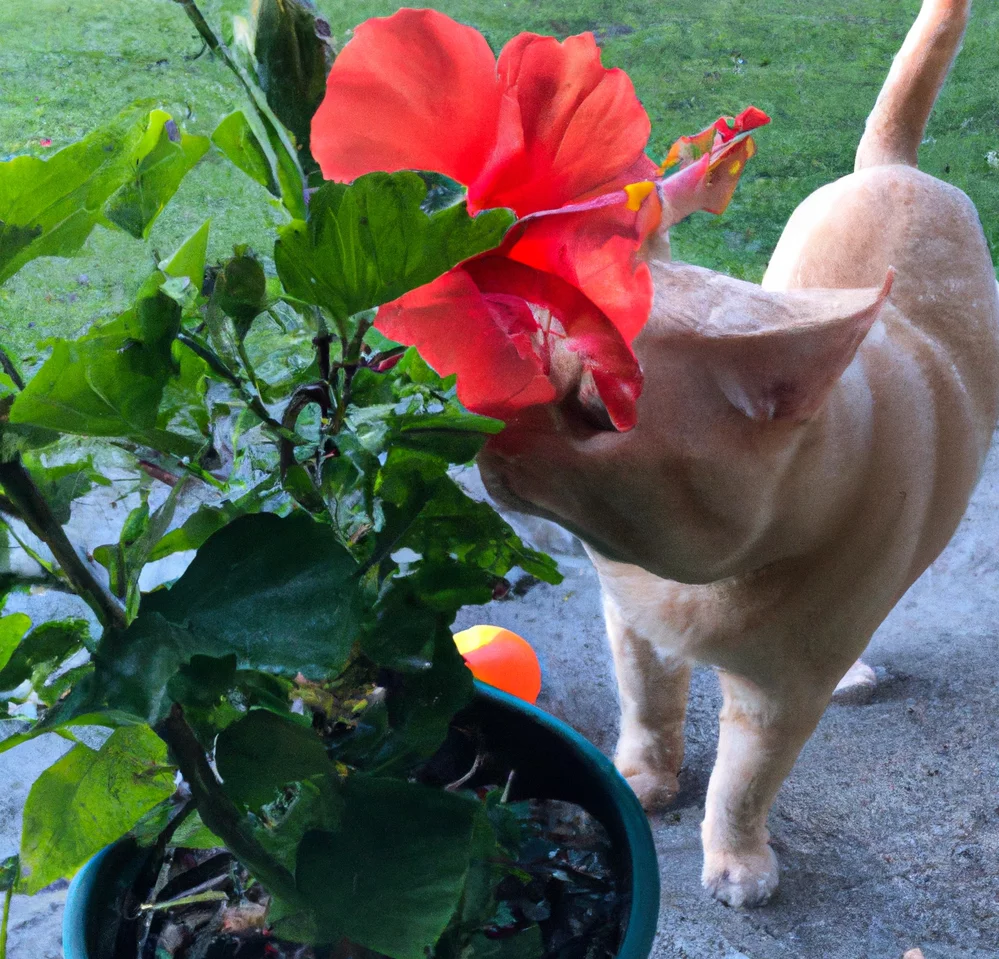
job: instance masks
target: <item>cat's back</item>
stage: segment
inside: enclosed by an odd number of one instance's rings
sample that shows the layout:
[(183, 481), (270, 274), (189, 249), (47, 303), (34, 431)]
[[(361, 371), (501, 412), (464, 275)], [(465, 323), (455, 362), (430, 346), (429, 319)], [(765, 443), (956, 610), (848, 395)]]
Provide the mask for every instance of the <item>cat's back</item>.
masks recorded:
[[(975, 206), (961, 190), (907, 165), (863, 169), (823, 188), (804, 201), (792, 216), (775, 251), (762, 285), (768, 289), (873, 287), (881, 285), (889, 268), (896, 271), (890, 306), (860, 352), (873, 364), (890, 365), (892, 350), (906, 352), (927, 378), (931, 391), (935, 382), (957, 388), (966, 396), (980, 445), (987, 446), (999, 412), (999, 291), (988, 247)], [(954, 405), (941, 394), (941, 406)]]

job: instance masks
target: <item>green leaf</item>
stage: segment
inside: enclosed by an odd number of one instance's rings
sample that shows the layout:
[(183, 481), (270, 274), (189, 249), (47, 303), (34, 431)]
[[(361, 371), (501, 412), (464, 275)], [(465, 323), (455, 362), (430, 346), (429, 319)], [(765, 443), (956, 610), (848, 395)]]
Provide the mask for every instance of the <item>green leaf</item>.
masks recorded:
[(109, 571), (111, 592), (125, 601), (127, 619), (133, 620), (138, 611), (140, 599), (139, 578), (154, 548), (172, 523), (177, 504), (186, 486), (188, 477), (184, 477), (172, 487), (165, 500), (154, 512), (150, 513), (147, 493), (143, 491), (141, 504), (130, 512), (121, 531), (118, 543), (96, 548), (93, 553), (95, 559)]
[[(16, 613), (0, 618), (0, 677), (22, 639), (31, 626), (31, 618), (22, 613)], [(13, 686), (7, 687), (0, 684), (0, 689), (13, 688)]]
[[(172, 122), (168, 115), (158, 110), (148, 113), (148, 103), (132, 106), (106, 125), (46, 159), (21, 156), (0, 164), (0, 284), (15, 273), (27, 262), (39, 256), (71, 256), (79, 250), (95, 224), (103, 221), (102, 210), (107, 200), (129, 182), (135, 183), (136, 170), (147, 170), (144, 165), (151, 155), (161, 156), (166, 152), (159, 142)], [(186, 171), (203, 138), (188, 137), (179, 144), (168, 144), (179, 149), (185, 159), (169, 164), (170, 177), (165, 178), (157, 163), (146, 177), (138, 204), (140, 213), (132, 218), (131, 226), (142, 220), (145, 231), (173, 192)], [(123, 215), (129, 208), (123, 194), (118, 201), (118, 212)]]
[(176, 191), (182, 179), (210, 147), (207, 137), (186, 134), (179, 130), (169, 115), (159, 109), (150, 113), (148, 129), (136, 149), (137, 161), (132, 168), (131, 175), (109, 198), (105, 204), (104, 211), (106, 219), (138, 239), (147, 238), (150, 226)]
[(174, 791), (174, 769), (167, 764), (166, 746), (147, 726), (134, 726), (115, 730), (98, 752), (80, 743), (42, 774), (33, 785), (25, 805), (21, 852), (22, 864), (30, 871), (24, 885), (26, 893), (33, 894), (58, 878), (69, 878), (94, 854), (126, 833), (145, 814)]
[(179, 826), (172, 836), (170, 845), (183, 848), (208, 850), (225, 847), (225, 842), (209, 830), (204, 824), (196, 810)]
[[(215, 658), (202, 655), (193, 655), (189, 663), (181, 665), (175, 674), (167, 680), (166, 693), (170, 700), (184, 706), (185, 718), (207, 750), (212, 749), (217, 733), (245, 715), (245, 704), (240, 702), (241, 709), (233, 705), (231, 698), (237, 687), (237, 668), (236, 655)], [(285, 712), (289, 704), (286, 696), (282, 705)]]
[(557, 584), (562, 579), (553, 560), (544, 554), (526, 547), (509, 526), (489, 504), (472, 500), (448, 477), (442, 477), (435, 485), (433, 494), (398, 544), (421, 554), (425, 559), (444, 560), (450, 557), (463, 564), (476, 567), (500, 577), (516, 566), (546, 582)]
[(148, 496), (144, 495), (139, 506), (130, 511), (121, 531), (118, 543), (99, 546), (93, 550), (94, 559), (108, 570), (109, 576), (109, 583), (112, 593), (122, 599), (126, 598), (130, 569), (127, 554), (141, 537), (148, 527), (150, 514), (148, 503)]
[(497, 246), (513, 220), (512, 212), (492, 209), (469, 218), (464, 205), (450, 207), (428, 216), (421, 207), (428, 189), (416, 173), (402, 172), (393, 174), (373, 173), (360, 177), (350, 185), (328, 182), (318, 189), (310, 199), (308, 222), (296, 221), (280, 228), (274, 256), (278, 273), (287, 292), (297, 299), (327, 308), (341, 323), (352, 315), (391, 300), (438, 277), (463, 260)]
[(306, 834), (299, 849), (296, 876), (298, 888), (310, 898), (326, 941), (344, 938), (395, 959), (422, 959), (444, 931), (459, 903), (468, 869), (474, 825), (481, 808), (474, 800), (413, 783), (355, 775), (347, 780), (344, 789), (345, 806), (341, 828), (334, 833), (317, 831)]
[[(11, 653), (0, 671), (0, 690), (12, 690), (26, 680), (31, 680), (33, 686), (40, 687), (49, 674), (70, 656), (84, 648), (89, 635), (89, 626), (86, 620), (70, 619), (40, 624), (25, 636)], [(0, 662), (3, 662), (3, 624), (20, 614), (0, 620)]]
[(211, 220), (207, 219), (193, 234), (185, 240), (169, 260), (160, 264), (160, 268), (167, 276), (175, 278), (187, 277), (198, 292), (203, 286), (208, 243)]
[(413, 449), (439, 456), (451, 464), (469, 463), (479, 451), (489, 436), (500, 432), (504, 425), (501, 421), (451, 408), (446, 408), (442, 411), (429, 414), (412, 413), (393, 415), (386, 419), (391, 432), (391, 445)]
[(165, 385), (174, 371), (171, 345), (180, 327), (180, 306), (160, 290), (164, 274), (153, 275), (145, 282), (133, 307), (108, 324), (75, 341), (54, 340), (52, 354), (17, 397), (10, 412), (10, 422), (86, 436), (132, 438), (144, 444), (181, 456), (197, 454), (200, 444), (157, 428), (157, 416)]
[(216, 743), (216, 765), (227, 793), (236, 802), (256, 810), (273, 801), (277, 790), (289, 783), (311, 779), (334, 776), (335, 772), (320, 738), (310, 725), (303, 725), (264, 709), (257, 709), (219, 734)]
[[(455, 613), (442, 613), (428, 606), (425, 569), (412, 576), (397, 576), (388, 581), (376, 608), (377, 624), (361, 643), (364, 651), (373, 661), (396, 672), (396, 681), (391, 686), (386, 702), (389, 736), (381, 747), (365, 756), (355, 756), (349, 761), (366, 770), (399, 771), (431, 756), (443, 743), (453, 716), (472, 699), (473, 678), (455, 645), (450, 628)], [(450, 596), (454, 596), (454, 572), (450, 571), (444, 576)]]
[[(12, 378), (4, 372), (0, 372), (0, 399), (17, 393), (18, 389)], [(3, 349), (2, 344), (0, 344), (0, 350)]]
[(212, 141), (225, 155), (230, 161), (251, 178), (269, 190), (274, 196), (281, 196), (272, 166), (272, 161), (265, 148), (242, 111), (237, 110), (227, 116), (220, 122), (211, 136)]
[(298, 849), (305, 835), (311, 830), (333, 831), (340, 826), (342, 814), (342, 799), (326, 778), (318, 781), (302, 781), (289, 786), (279, 798), (263, 808), (253, 830), (254, 836), (267, 851), (292, 873), (295, 871)]
[(69, 523), (72, 502), (88, 493), (95, 485), (108, 487), (112, 485), (110, 480), (94, 467), (93, 455), (89, 455), (84, 459), (68, 462), (53, 466), (45, 466), (40, 457), (29, 452), (24, 459), (34, 482), (50, 507), (57, 521), (62, 525)]
[(308, 0), (261, 0), (256, 9), (254, 53), (257, 65), (259, 83), (276, 118), (293, 133), (307, 161), (302, 164), (308, 169), (317, 167), (309, 152), (311, 120), (325, 93), (326, 78), (333, 61), (333, 52), (329, 40), (329, 25), (317, 18), (315, 6)]
[(330, 529), (299, 513), (283, 519), (269, 513), (240, 517), (208, 540), (173, 588), (146, 595), (139, 615), (127, 630), (107, 633), (95, 653), (96, 672), (72, 708), (85, 713), (115, 708), (154, 723), (169, 711), (168, 682), (193, 656), (222, 657), (235, 654), (239, 666), (293, 676), (300, 672), (317, 678), (337, 674), (347, 662), (362, 622), (363, 594), (356, 563)]
[(20, 876), (20, 861), (18, 855), (14, 855), (0, 861), (0, 892), (5, 892), (13, 888), (16, 884)]
[(179, 527), (166, 534), (154, 547), (149, 558), (150, 563), (178, 552), (198, 549), (215, 533), (240, 516), (259, 512), (270, 497), (274, 496), (276, 491), (272, 485), (264, 483), (235, 500), (224, 501), (218, 505), (202, 506)]
[(255, 95), (259, 118), (268, 136), (268, 142), (275, 155), (275, 175), (279, 185), (282, 203), (293, 217), (300, 218), (306, 216), (305, 189), (305, 182), (302, 170), (287, 132), (273, 117), (265, 102), (261, 102), (263, 94), (257, 91)]
[(542, 959), (545, 953), (541, 930), (538, 925), (533, 925), (512, 935), (501, 938), (489, 938), (481, 932), (475, 933), (468, 941), (467, 950), (477, 959)]
[(181, 436), (195, 443), (205, 443), (211, 435), (209, 414), (206, 403), (210, 370), (207, 363), (193, 351), (175, 341), (172, 350), (176, 373), (166, 382), (160, 403), (157, 419), (157, 429), (172, 437)]
[[(279, 187), (282, 201), (293, 217), (305, 217), (304, 179), (290, 135), (273, 113), (262, 90), (253, 80), (246, 68), (248, 59), (239, 48), (246, 46), (237, 39), (237, 57), (232, 53), (213, 30), (192, 1), (184, 5), (189, 17), (195, 25), (206, 44), (223, 59), (240, 81), (251, 100), (275, 158), (274, 170)], [(246, 22), (243, 18), (235, 18), (235, 22), (245, 27)]]
[(148, 595), (143, 608), (211, 637), (220, 656), (234, 651), (243, 665), (336, 674), (346, 663), (359, 626), (362, 600), (355, 562), (330, 529), (298, 513), (285, 518), (263, 513), (239, 518), (208, 540), (180, 579), (169, 590)]

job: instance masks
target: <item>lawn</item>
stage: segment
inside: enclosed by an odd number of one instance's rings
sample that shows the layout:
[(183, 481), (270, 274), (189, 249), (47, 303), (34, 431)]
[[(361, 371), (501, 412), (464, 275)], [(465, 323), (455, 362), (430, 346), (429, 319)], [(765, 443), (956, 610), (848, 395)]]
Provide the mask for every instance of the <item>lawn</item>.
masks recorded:
[[(601, 40), (605, 64), (627, 69), (652, 119), (651, 155), (659, 159), (674, 138), (752, 103), (768, 111), (775, 122), (758, 136), (760, 150), (725, 216), (698, 214), (674, 230), (674, 256), (758, 281), (787, 218), (796, 205), (815, 188), (850, 171), (863, 123), (890, 63), (919, 7), (918, 0), (696, 0), (439, 0), (439, 9), (482, 30), (495, 49), (523, 29), (562, 36), (591, 29)], [(241, 104), (242, 94), (228, 70), (206, 53), (180, 8), (170, 0), (6, 0), (0, 7), (0, 158), (26, 152), (43, 155), (73, 141), (138, 97), (156, 97), (192, 132), (209, 133), (220, 118)], [(177, 198), (155, 225), (147, 245), (98, 229), (76, 259), (37, 261), (0, 289), (0, 334), (29, 369), (44, 336), (72, 334), (125, 307), (150, 267), (211, 214), (213, 221), (211, 256), (224, 257), (235, 242), (247, 242), (266, 256), (280, 212), (259, 202), (258, 187), (212, 152), (185, 181)], [(994, 253), (999, 251), (999, 5), (977, 3), (966, 44), (932, 119), (921, 155), (922, 168), (966, 190), (977, 206)], [(392, 13), (394, 0), (319, 0), (340, 46), (354, 25), (368, 16)], [(245, 11), (246, 0), (204, 3), (214, 23)]]

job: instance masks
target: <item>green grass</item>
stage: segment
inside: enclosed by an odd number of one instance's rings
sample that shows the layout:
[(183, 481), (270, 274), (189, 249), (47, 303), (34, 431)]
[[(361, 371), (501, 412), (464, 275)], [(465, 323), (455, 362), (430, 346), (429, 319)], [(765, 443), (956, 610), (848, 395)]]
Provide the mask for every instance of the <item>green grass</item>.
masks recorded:
[[(891, 61), (918, 9), (918, 0), (514, 0), (438, 0), (439, 9), (482, 30), (496, 50), (522, 29), (562, 36), (590, 29), (603, 37), (604, 63), (628, 70), (653, 122), (650, 154), (659, 158), (675, 138), (752, 103), (770, 112), (775, 122), (757, 136), (760, 149), (725, 216), (696, 215), (673, 231), (674, 256), (758, 281), (791, 210), (815, 188), (849, 172), (862, 127)], [(0, 156), (25, 152), (45, 153), (39, 139), (52, 138), (54, 149), (73, 141), (138, 97), (158, 97), (192, 132), (207, 133), (243, 99), (227, 69), (205, 53), (179, 6), (168, 0), (8, 0), (0, 5)], [(210, 255), (223, 257), (235, 242), (247, 242), (266, 254), (279, 213), (261, 202), (262, 190), (213, 153), (190, 175), (145, 244), (97, 229), (78, 258), (34, 262), (0, 290), (0, 333), (29, 364), (42, 336), (71, 334), (124, 307), (151, 265), (210, 215), (214, 219)], [(999, 253), (999, 172), (985, 158), (999, 147), (999, 5), (979, 0), (964, 48), (930, 123), (920, 161), (923, 169), (964, 189), (977, 205), (994, 254)], [(397, 9), (394, 0), (319, 0), (340, 45), (358, 21)], [(215, 22), (245, 9), (244, 0), (205, 3)]]

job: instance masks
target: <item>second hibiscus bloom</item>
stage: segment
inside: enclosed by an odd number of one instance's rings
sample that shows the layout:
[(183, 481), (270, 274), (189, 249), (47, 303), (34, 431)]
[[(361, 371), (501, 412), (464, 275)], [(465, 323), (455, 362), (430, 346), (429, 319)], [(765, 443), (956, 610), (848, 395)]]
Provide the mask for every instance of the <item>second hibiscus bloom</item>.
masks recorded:
[(769, 121), (765, 114), (753, 109), (676, 144), (666, 161), (680, 162), (680, 172), (662, 181), (663, 170), (644, 154), (651, 126), (626, 73), (601, 67), (599, 52), (591, 33), (559, 40), (525, 33), (510, 40), (496, 60), (480, 33), (432, 10), (402, 10), (391, 17), (364, 22), (337, 58), (329, 76), (327, 94), (313, 120), (312, 150), (326, 178), (347, 182), (367, 172), (418, 169), (440, 172), (466, 186), (469, 212), (500, 206), (511, 208), (519, 218), (500, 248), (461, 264), (437, 280), (381, 307), (375, 325), (390, 338), (415, 346), (440, 375), (458, 374), (458, 396), (470, 410), (506, 417), (525, 407), (557, 398), (549, 378), (551, 337), (558, 336), (579, 356), (617, 429), (632, 427), (642, 378), (630, 344), (648, 318), (653, 294), (650, 272), (638, 253), (643, 243), (662, 223), (665, 203), (666, 226), (699, 208), (721, 213), (753, 148), (746, 131)]

